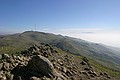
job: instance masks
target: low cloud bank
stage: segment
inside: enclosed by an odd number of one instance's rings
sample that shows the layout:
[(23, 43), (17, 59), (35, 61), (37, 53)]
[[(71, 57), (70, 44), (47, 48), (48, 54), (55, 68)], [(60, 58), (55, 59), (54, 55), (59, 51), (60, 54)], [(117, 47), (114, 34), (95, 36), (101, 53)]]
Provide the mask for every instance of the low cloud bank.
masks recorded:
[(72, 28), (74, 29), (57, 29), (53, 30), (49, 29), (44, 29), (41, 31), (49, 32), (57, 34), (62, 34), (62, 35), (74, 37), (83, 39), (89, 41), (100, 43), (101, 43), (112, 46), (116, 47), (120, 47), (120, 30), (115, 30), (111, 29), (111, 30), (106, 29), (92, 28), (82, 28), (76, 29)]

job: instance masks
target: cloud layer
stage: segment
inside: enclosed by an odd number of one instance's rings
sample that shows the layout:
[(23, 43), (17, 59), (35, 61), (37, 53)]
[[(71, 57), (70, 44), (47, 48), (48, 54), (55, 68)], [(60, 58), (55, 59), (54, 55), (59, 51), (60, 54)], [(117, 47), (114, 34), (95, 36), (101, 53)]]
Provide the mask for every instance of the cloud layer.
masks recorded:
[(49, 32), (57, 34), (62, 34), (62, 35), (74, 37), (83, 39), (89, 41), (94, 42), (101, 43), (112, 46), (119, 47), (120, 47), (120, 31), (118, 30), (111, 29), (107, 29), (93, 28), (81, 28), (77, 29), (71, 28), (73, 29), (57, 29), (53, 30), (49, 29), (44, 29), (41, 31)]

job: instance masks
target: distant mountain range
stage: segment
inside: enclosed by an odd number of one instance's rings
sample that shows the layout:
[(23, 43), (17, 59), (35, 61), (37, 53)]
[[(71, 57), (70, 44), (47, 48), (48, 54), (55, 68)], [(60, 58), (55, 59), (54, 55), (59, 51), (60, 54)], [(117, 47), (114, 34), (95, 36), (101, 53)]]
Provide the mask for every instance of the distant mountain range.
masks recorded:
[(57, 35), (49, 33), (40, 32), (34, 31), (25, 31), (27, 32), (20, 33), (9, 35), (1, 35), (0, 38), (0, 53), (4, 53), (15, 54), (13, 53), (18, 52), (24, 49), (24, 48), (28, 49), (27, 48), (34, 44), (47, 43), (51, 44), (51, 45), (61, 49), (65, 51), (76, 55), (80, 55), (88, 57), (91, 59), (95, 60), (100, 63), (108, 67), (113, 69), (120, 70), (120, 49), (118, 48), (108, 46), (101, 44), (89, 42), (81, 39), (69, 37), (67, 36)]

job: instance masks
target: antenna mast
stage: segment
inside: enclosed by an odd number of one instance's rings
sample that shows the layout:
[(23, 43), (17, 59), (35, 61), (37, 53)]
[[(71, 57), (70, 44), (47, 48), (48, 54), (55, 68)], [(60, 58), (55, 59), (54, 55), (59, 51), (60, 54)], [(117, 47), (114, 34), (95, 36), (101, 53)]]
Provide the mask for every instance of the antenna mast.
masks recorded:
[(35, 25), (35, 32), (36, 30), (36, 23)]

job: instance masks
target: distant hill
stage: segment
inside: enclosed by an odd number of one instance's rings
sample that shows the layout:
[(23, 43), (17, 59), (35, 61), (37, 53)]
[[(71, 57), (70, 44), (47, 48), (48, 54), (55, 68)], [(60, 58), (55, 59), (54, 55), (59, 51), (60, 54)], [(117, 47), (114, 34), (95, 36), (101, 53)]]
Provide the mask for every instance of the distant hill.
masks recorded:
[(9, 53), (14, 54), (16, 52), (22, 51), (23, 49), (27, 49), (29, 47), (34, 44), (47, 43), (51, 44), (51, 45), (61, 49), (67, 52), (78, 55), (82, 55), (90, 58), (95, 60), (100, 63), (110, 68), (117, 69), (115, 70), (120, 70), (120, 51), (116, 48), (112, 47), (108, 47), (108, 46), (96, 43), (89, 42), (81, 39), (69, 37), (67, 36), (57, 35), (49, 33), (40, 32), (34, 31), (26, 31), (26, 32), (14, 34), (12, 35), (1, 35), (0, 38), (0, 53)]

